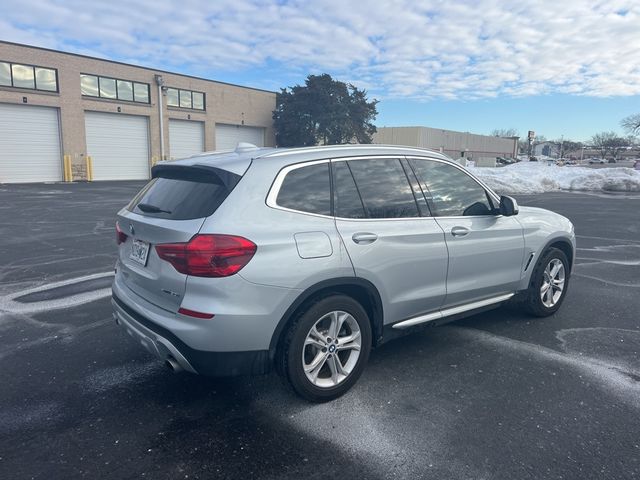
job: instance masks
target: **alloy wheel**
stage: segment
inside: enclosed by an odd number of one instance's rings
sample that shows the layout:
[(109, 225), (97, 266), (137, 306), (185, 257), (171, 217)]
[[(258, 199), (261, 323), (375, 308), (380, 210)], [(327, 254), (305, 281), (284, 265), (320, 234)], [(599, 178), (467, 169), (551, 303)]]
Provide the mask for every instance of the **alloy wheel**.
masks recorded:
[(308, 380), (317, 387), (324, 388), (334, 387), (346, 379), (355, 367), (360, 356), (362, 337), (359, 325), (352, 315), (343, 311), (332, 311), (321, 317), (312, 327), (306, 336), (302, 352), (303, 369)]
[(544, 271), (542, 285), (540, 289), (540, 297), (545, 307), (550, 308), (556, 305), (560, 299), (562, 297), (565, 285), (565, 268), (563, 262), (555, 257), (548, 264)]

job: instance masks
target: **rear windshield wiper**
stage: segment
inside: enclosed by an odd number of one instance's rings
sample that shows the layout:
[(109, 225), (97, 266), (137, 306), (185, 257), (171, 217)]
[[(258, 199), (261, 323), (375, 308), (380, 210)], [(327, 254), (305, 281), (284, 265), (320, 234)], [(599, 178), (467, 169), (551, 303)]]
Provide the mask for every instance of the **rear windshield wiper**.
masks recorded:
[(137, 205), (137, 209), (138, 208), (144, 212), (149, 213), (165, 213), (169, 214), (173, 213), (171, 211), (162, 209), (154, 205), (145, 203), (140, 203), (138, 204)]

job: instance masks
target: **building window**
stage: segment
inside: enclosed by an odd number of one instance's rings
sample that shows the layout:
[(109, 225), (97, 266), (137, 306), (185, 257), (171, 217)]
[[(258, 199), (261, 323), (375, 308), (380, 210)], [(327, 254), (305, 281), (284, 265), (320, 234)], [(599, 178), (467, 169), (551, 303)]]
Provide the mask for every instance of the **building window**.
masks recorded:
[(115, 79), (101, 77), (99, 80), (99, 94), (101, 98), (117, 99), (116, 83)]
[(98, 77), (89, 75), (81, 75), (81, 91), (82, 95), (92, 96), (97, 97), (99, 96), (98, 85)]
[(204, 103), (204, 93), (196, 92), (192, 92), (193, 109), (201, 110), (205, 110)]
[(0, 86), (5, 86), (54, 92), (58, 92), (57, 77), (57, 70), (49, 68), (40, 67), (29, 65), (18, 64), (7, 62), (0, 62)]
[(86, 96), (142, 103), (150, 103), (149, 96), (149, 85), (131, 81), (93, 75), (81, 74), (81, 95)]
[(149, 94), (149, 85), (140, 83), (134, 83), (134, 101), (139, 102), (146, 103), (150, 103)]
[(187, 90), (172, 88), (167, 88), (166, 91), (167, 105), (171, 107), (175, 107), (199, 110), (205, 110), (205, 102), (204, 93)]
[(41, 90), (57, 92), (57, 78), (56, 71), (52, 69), (45, 68), (39, 67), (35, 67), (35, 71), (36, 89)]
[(133, 83), (129, 81), (119, 80), (117, 82), (117, 88), (118, 98), (122, 100), (130, 101), (134, 101), (133, 90)]

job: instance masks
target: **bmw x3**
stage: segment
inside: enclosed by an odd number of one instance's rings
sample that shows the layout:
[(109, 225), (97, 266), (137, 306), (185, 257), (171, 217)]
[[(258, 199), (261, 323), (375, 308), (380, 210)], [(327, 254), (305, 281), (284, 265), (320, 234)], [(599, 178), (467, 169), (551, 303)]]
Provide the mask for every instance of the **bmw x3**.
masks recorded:
[(112, 292), (115, 321), (173, 370), (214, 376), (262, 374), (276, 368), (300, 396), (317, 402), (335, 399), (353, 386), (365, 368), (371, 349), (419, 326), (439, 324), (512, 302), (536, 317), (556, 313), (566, 295), (574, 259), (575, 237), (572, 223), (561, 215), (539, 208), (519, 207), (513, 198), (497, 195), (467, 170), (439, 152), (406, 147), (371, 145), (349, 145), (275, 150), (241, 143), (234, 152), (210, 153), (155, 165), (151, 180), (117, 216), (116, 233), (119, 252)]

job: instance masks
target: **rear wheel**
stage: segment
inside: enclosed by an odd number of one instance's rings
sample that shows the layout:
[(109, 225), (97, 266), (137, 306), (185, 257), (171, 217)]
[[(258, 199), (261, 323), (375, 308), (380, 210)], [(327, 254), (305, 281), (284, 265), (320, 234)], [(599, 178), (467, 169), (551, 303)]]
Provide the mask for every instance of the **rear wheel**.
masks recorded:
[(550, 248), (542, 255), (536, 264), (531, 279), (529, 289), (527, 290), (523, 305), (525, 310), (529, 313), (536, 316), (543, 317), (551, 315), (557, 311), (560, 307), (565, 298), (568, 287), (570, 274), (568, 260), (565, 254), (561, 250), (554, 248)]
[(316, 402), (328, 401), (339, 397), (351, 388), (359, 378), (367, 362), (371, 347), (371, 329), (368, 316), (360, 304), (351, 298), (343, 295), (332, 295), (316, 302), (300, 315), (289, 331), (283, 347), (283, 365), (286, 376), (294, 390), (306, 399)]

